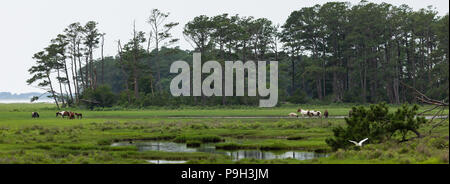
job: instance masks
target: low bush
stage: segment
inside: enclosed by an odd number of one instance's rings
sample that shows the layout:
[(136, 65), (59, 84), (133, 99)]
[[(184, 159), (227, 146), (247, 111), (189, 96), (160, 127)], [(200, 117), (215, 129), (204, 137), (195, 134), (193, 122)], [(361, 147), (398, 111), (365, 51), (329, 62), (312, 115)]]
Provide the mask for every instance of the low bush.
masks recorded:
[(224, 140), (220, 137), (216, 135), (179, 135), (181, 136), (177, 136), (174, 141), (180, 143), (185, 143), (188, 141), (199, 141), (203, 143), (214, 143), (223, 141)]
[(342, 148), (346, 149), (353, 145), (349, 140), (359, 141), (364, 139), (369, 138), (365, 143), (378, 143), (383, 142), (392, 138), (398, 133), (400, 136), (402, 141), (406, 140), (406, 137), (409, 132), (414, 132), (419, 138), (421, 135), (418, 131), (419, 126), (427, 121), (422, 117), (416, 117), (418, 108), (417, 104), (410, 108), (405, 104), (394, 113), (390, 113), (388, 107), (385, 103), (382, 103), (377, 105), (371, 105), (369, 109), (362, 107), (352, 107), (352, 117), (345, 119), (346, 127), (339, 126), (333, 129), (334, 137), (326, 139), (326, 143), (335, 150)]
[(200, 147), (202, 143), (200, 141), (196, 140), (190, 140), (186, 142), (187, 147), (191, 147), (195, 148), (196, 147)]

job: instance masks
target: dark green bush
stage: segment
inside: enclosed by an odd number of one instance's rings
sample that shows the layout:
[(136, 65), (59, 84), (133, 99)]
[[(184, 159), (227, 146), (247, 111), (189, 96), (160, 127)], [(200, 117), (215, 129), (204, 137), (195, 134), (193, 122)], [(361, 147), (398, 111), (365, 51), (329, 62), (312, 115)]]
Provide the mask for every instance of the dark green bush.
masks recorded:
[(411, 131), (419, 137), (421, 136), (418, 130), (420, 125), (426, 122), (425, 118), (421, 117), (416, 117), (418, 108), (417, 104), (410, 108), (405, 104), (394, 113), (390, 113), (386, 104), (382, 103), (377, 105), (371, 105), (369, 109), (362, 107), (352, 107), (353, 113), (351, 118), (346, 118), (345, 120), (347, 125), (345, 128), (340, 126), (333, 129), (334, 137), (326, 140), (326, 143), (334, 149), (342, 148), (346, 149), (354, 144), (349, 142), (349, 140), (358, 141), (368, 137), (370, 139), (366, 143), (377, 143), (394, 138), (393, 134), (400, 133), (402, 141), (406, 140), (407, 133)]

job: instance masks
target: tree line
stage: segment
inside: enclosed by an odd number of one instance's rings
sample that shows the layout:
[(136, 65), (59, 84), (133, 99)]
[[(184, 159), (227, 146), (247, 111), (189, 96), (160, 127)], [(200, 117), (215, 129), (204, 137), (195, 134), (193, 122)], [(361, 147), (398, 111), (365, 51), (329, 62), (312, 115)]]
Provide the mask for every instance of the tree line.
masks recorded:
[[(430, 7), (415, 11), (406, 5), (396, 6), (385, 3), (378, 4), (362, 1), (355, 5), (343, 2), (332, 2), (305, 8), (292, 12), (283, 25), (276, 25), (268, 19), (249, 16), (222, 14), (212, 17), (201, 15), (196, 17), (185, 25), (183, 31), (184, 39), (192, 46), (193, 50), (181, 50), (176, 44), (180, 38), (174, 38), (171, 31), (178, 23), (165, 21), (170, 14), (156, 10), (152, 10), (147, 20), (149, 31), (138, 31), (133, 26), (133, 37), (125, 42), (117, 41), (117, 55), (103, 57), (104, 35), (97, 28), (97, 23), (92, 21), (82, 25), (78, 23), (71, 24), (42, 51), (34, 55), (37, 64), (28, 71), (34, 76), (26, 82), (30, 84), (36, 83), (47, 90), (56, 103), (61, 102), (63, 106), (83, 104), (106, 106), (110, 106), (115, 104), (141, 106), (176, 104), (199, 105), (231, 105), (240, 104), (251, 105), (256, 104), (258, 97), (187, 97), (175, 98), (168, 94), (170, 81), (174, 76), (169, 73), (170, 63), (179, 60), (192, 62), (192, 52), (202, 53), (202, 61), (214, 60), (224, 63), (224, 61), (278, 61), (280, 66), (279, 87), (280, 100), (284, 102), (299, 103), (328, 103), (332, 102), (377, 103), (383, 101), (396, 104), (408, 102), (415, 102), (414, 91), (401, 85), (403, 83), (413, 87), (436, 99), (448, 99), (449, 36), (448, 25), (448, 13), (441, 17)], [(93, 59), (93, 52), (100, 48), (101, 58)], [(112, 100), (106, 100), (105, 94), (117, 97)]]

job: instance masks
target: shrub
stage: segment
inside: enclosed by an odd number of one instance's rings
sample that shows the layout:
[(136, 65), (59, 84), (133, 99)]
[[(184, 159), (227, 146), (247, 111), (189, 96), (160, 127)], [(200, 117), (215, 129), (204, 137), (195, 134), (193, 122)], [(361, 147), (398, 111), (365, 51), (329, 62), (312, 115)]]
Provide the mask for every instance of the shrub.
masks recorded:
[(406, 158), (402, 158), (398, 161), (402, 164), (410, 164), (411, 163), (410, 159)]
[(185, 143), (188, 141), (199, 141), (203, 143), (210, 143), (221, 142), (222, 140), (222, 138), (216, 135), (180, 135), (175, 138), (175, 142), (181, 143)]
[(199, 130), (202, 129), (208, 129), (209, 128), (208, 125), (207, 125), (203, 123), (198, 123), (196, 124), (192, 124), (190, 127), (190, 128)]
[(291, 136), (286, 139), (288, 140), (301, 140), (305, 139), (305, 137), (300, 135), (293, 135), (295, 136)]
[(440, 161), (444, 162), (442, 163), (447, 163), (448, 165), (449, 161), (449, 152), (447, 151), (445, 152), (443, 152), (440, 157)]
[(446, 139), (440, 138), (434, 138), (430, 140), (431, 146), (438, 149), (443, 149), (448, 148), (448, 141), (444, 140)]
[(101, 139), (97, 141), (97, 145), (111, 145), (113, 141), (110, 139)]
[(191, 140), (186, 142), (187, 147), (200, 147), (202, 143), (200, 141), (196, 140)]
[(398, 152), (398, 153), (403, 154), (410, 152), (409, 151), (409, 149), (405, 147), (402, 147)]
[(386, 104), (382, 103), (377, 105), (371, 105), (369, 109), (362, 107), (352, 107), (353, 112), (352, 117), (344, 119), (347, 125), (346, 128), (339, 126), (333, 129), (334, 137), (326, 139), (326, 143), (335, 150), (342, 148), (346, 149), (353, 145), (349, 140), (353, 140), (358, 141), (366, 138), (370, 138), (366, 143), (371, 143), (382, 142), (391, 139), (394, 134), (398, 132), (402, 135), (402, 140), (405, 140), (408, 132), (413, 132), (420, 137), (420, 134), (417, 129), (418, 129), (420, 125), (426, 122), (425, 118), (421, 117), (416, 117), (418, 106), (416, 105), (410, 108), (405, 104), (394, 113), (390, 113)]
[(262, 150), (282, 150), (290, 148), (287, 146), (289, 145), (284, 144), (286, 143), (278, 142), (274, 142), (276, 143), (273, 143), (269, 145), (264, 145), (259, 148)]
[(241, 149), (242, 146), (236, 143), (232, 142), (230, 142), (226, 143), (216, 144), (216, 149), (230, 150), (234, 150)]
[(422, 154), (428, 157), (432, 156), (431, 155), (431, 152), (429, 148), (428, 149), (427, 145), (422, 143), (423, 144), (419, 144), (416, 148), (416, 150), (417, 152)]

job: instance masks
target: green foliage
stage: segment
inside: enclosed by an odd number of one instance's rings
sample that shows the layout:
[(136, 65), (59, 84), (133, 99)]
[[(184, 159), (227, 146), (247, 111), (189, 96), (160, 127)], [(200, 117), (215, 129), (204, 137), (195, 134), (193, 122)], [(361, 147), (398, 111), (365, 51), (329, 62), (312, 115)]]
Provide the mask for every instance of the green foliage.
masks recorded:
[(295, 95), (293, 95), (288, 98), (287, 97), (287, 101), (292, 103), (299, 104), (303, 104), (307, 102), (307, 95), (303, 90), (299, 89), (297, 89), (295, 93), (293, 94)]
[[(74, 120), (55, 118), (56, 108), (51, 104), (0, 104), (0, 163), (5, 164), (13, 163), (18, 164), (123, 164), (145, 164), (147, 160), (186, 160), (190, 163), (222, 164), (227, 163), (266, 163), (270, 164), (291, 163), (346, 163), (448, 163), (448, 123), (438, 126), (430, 136), (399, 143), (395, 140), (387, 141), (380, 144), (372, 144), (362, 147), (360, 151), (349, 149), (331, 153), (331, 149), (325, 142), (326, 138), (333, 136), (332, 129), (326, 126), (322, 126), (320, 119), (286, 119), (280, 120), (276, 118), (262, 119), (224, 119), (206, 118), (208, 116), (261, 116), (265, 115), (276, 117), (296, 109), (297, 105), (293, 106), (284, 106), (268, 110), (254, 107), (216, 108), (185, 107), (178, 109), (164, 109), (159, 107), (152, 109), (118, 110), (106, 108), (99, 108), (94, 111), (87, 111), (80, 109), (63, 109), (68, 111), (82, 112), (86, 118)], [(220, 139), (225, 141), (216, 144), (216, 148), (233, 150), (248, 149), (283, 150), (295, 150), (309, 152), (326, 152), (331, 157), (302, 161), (291, 159), (279, 160), (242, 160), (237, 162), (232, 160), (225, 155), (205, 153), (181, 153), (150, 151), (140, 151), (134, 144), (129, 146), (128, 142), (132, 140), (138, 144), (142, 141), (174, 141), (177, 137), (189, 144)], [(348, 113), (349, 108), (342, 105), (336, 106), (307, 106), (316, 109), (328, 109), (332, 115), (344, 115)], [(329, 119), (333, 127), (346, 124), (343, 119)], [(30, 115), (31, 111), (39, 111), (41, 119), (31, 120)], [(205, 118), (167, 118), (177, 116), (201, 116)], [(418, 129), (422, 131), (428, 130), (432, 125), (426, 124)], [(127, 146), (110, 146), (115, 142), (125, 142)], [(395, 113), (397, 107), (390, 106), (390, 112)]]
[(120, 94), (118, 104), (125, 107), (169, 106), (188, 105), (257, 105), (259, 98), (249, 97), (173, 97), (168, 94), (170, 82), (175, 75), (168, 72), (173, 61), (181, 60), (192, 63), (192, 55), (194, 51), (202, 53), (202, 61), (215, 60), (220, 62), (238, 60), (244, 61), (273, 60), (279, 61), (279, 90), (280, 102), (325, 104), (346, 102), (351, 103), (377, 103), (385, 101), (396, 104), (414, 101), (414, 94), (399, 84), (403, 82), (420, 90), (429, 97), (440, 100), (448, 98), (449, 70), (449, 44), (448, 13), (441, 17), (432, 7), (421, 9), (416, 11), (405, 5), (397, 6), (386, 3), (372, 3), (364, 1), (356, 4), (344, 2), (330, 2), (302, 8), (292, 12), (281, 27), (266, 18), (255, 18), (251, 16), (230, 15), (226, 13), (210, 17), (205, 15), (197, 16), (184, 25), (183, 33), (195, 50), (183, 50), (176, 46), (172, 48), (167, 47), (176, 43), (179, 38), (173, 38), (172, 31), (179, 23), (166, 21), (170, 14), (154, 9), (147, 19), (151, 32), (133, 30), (133, 37), (118, 48), (118, 57), (108, 56), (98, 59), (92, 58), (95, 50), (104, 47), (104, 34), (99, 31), (97, 22), (89, 21), (84, 25), (77, 22), (69, 25), (62, 34), (57, 35), (44, 50), (35, 54), (33, 58), (37, 63), (28, 70), (32, 76), (26, 83), (45, 89), (56, 102), (68, 102), (69, 106), (80, 101), (77, 94), (95, 88), (99, 84), (109, 84), (115, 94)]
[(189, 141), (198, 141), (204, 143), (208, 143), (212, 142), (212, 143), (216, 142), (220, 142), (224, 140), (219, 136), (215, 135), (180, 135), (175, 138), (175, 142), (184, 143), (188, 142)]
[(110, 87), (107, 85), (103, 85), (93, 89), (87, 89), (82, 93), (81, 98), (84, 103), (91, 109), (94, 107), (112, 107), (116, 102), (116, 95), (112, 92)]
[(350, 143), (349, 140), (359, 141), (366, 138), (370, 138), (366, 143), (378, 143), (383, 142), (392, 138), (394, 134), (399, 133), (402, 141), (406, 139), (406, 136), (409, 131), (415, 132), (417, 136), (421, 136), (418, 130), (420, 125), (425, 123), (426, 121), (424, 117), (416, 117), (418, 108), (417, 104), (409, 108), (406, 104), (393, 113), (389, 112), (388, 106), (383, 103), (376, 105), (371, 105), (369, 109), (361, 106), (359, 107), (353, 107), (352, 117), (345, 119), (347, 127), (340, 126), (333, 129), (334, 138), (328, 138), (325, 142), (335, 150), (339, 148), (348, 148), (354, 143)]

